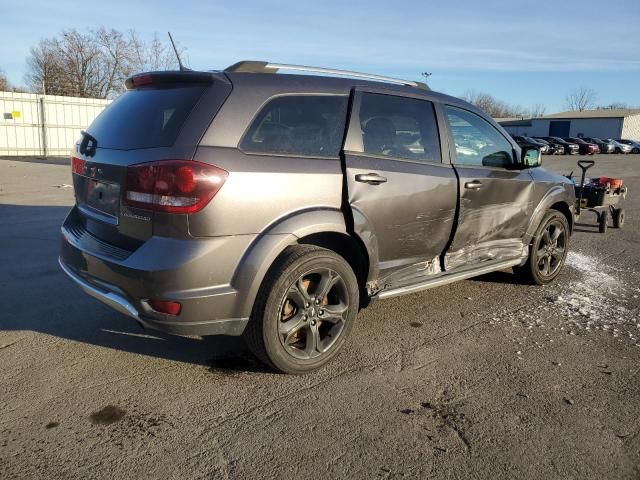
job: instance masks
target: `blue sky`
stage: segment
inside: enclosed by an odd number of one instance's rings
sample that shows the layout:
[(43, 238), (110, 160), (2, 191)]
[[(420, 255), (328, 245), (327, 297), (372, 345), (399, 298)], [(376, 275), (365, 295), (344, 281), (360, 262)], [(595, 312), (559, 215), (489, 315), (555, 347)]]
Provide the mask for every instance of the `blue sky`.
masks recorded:
[(456, 0), (441, 1), (419, 0), (390, 2), (349, 0), (312, 2), (302, 0), (252, 1), (139, 1), (109, 0), (105, 1), (35, 0), (16, 2), (2, 0), (3, 40), (0, 44), (0, 67), (14, 84), (22, 84), (29, 48), (44, 37), (54, 36), (64, 28), (88, 29), (102, 26), (124, 30), (134, 28), (145, 38), (171, 30), (179, 44), (186, 49), (187, 64), (198, 69), (222, 68), (241, 59), (264, 59), (276, 62), (310, 64), (418, 79), (421, 71), (433, 72), (429, 85), (435, 90), (459, 96), (473, 89), (488, 92), (510, 103), (528, 106), (537, 103), (546, 104), (547, 114), (564, 109), (564, 95), (573, 87), (587, 87), (596, 90), (599, 103), (625, 102), (640, 106), (640, 0), (610, 0), (605, 3), (593, 0), (546, 1)]

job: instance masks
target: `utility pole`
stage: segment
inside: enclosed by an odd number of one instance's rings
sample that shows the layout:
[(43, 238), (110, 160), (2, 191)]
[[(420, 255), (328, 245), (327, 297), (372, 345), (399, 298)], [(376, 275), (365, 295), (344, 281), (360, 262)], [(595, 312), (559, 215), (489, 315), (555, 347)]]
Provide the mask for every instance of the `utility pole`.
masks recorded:
[(46, 88), (44, 79), (43, 77), (42, 86), (43, 95), (40, 99), (40, 106), (41, 138), (41, 143), (43, 156), (46, 157), (48, 152), (47, 151), (47, 136), (46, 125), (45, 102)]

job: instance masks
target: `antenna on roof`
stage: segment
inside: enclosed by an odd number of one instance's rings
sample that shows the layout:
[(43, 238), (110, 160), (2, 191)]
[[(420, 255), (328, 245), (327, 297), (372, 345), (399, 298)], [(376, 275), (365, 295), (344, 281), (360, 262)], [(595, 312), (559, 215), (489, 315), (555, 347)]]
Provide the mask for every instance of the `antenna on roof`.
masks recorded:
[(190, 69), (185, 67), (182, 63), (181, 59), (171, 34), (172, 33), (168, 32), (168, 35), (177, 59), (179, 66), (179, 70), (182, 71), (190, 71)]

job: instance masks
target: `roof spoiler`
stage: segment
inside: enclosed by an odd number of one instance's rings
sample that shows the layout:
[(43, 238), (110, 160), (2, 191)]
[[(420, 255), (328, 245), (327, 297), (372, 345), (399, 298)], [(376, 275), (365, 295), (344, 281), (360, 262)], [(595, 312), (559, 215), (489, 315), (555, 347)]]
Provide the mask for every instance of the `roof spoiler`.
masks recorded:
[(421, 82), (406, 80), (390, 77), (351, 71), (318, 67), (297, 65), (272, 63), (263, 61), (240, 61), (226, 68), (224, 72), (243, 73), (276, 73), (280, 70), (319, 73), (330, 75), (358, 78), (419, 88), (429, 90), (429, 88), (425, 83)]
[(135, 89), (141, 87), (147, 87), (157, 85), (163, 85), (181, 83), (212, 83), (216, 80), (215, 72), (201, 72), (186, 70), (181, 71), (161, 71), (147, 72), (134, 75), (128, 78), (125, 82), (126, 89)]

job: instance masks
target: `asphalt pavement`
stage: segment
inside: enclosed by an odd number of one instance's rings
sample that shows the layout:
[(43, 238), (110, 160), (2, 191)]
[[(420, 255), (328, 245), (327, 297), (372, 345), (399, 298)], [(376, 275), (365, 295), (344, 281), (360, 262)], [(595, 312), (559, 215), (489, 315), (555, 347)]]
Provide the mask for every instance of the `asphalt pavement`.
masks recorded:
[[(358, 315), (355, 329), (343, 352), (327, 368), (302, 377), (279, 375), (266, 370), (248, 354), (239, 338), (176, 338), (147, 330), (84, 294), (65, 277), (57, 265), (59, 227), (73, 200), (68, 160), (0, 158), (0, 478), (222, 478), (523, 478), (638, 479), (640, 470), (640, 155), (597, 156), (593, 175), (622, 176), (630, 190), (625, 228), (598, 234), (594, 216), (585, 213), (577, 227), (565, 269), (555, 285), (540, 287), (519, 285), (510, 272), (501, 272), (403, 297), (377, 302)], [(576, 157), (544, 157), (545, 167), (565, 174), (575, 169)]]

